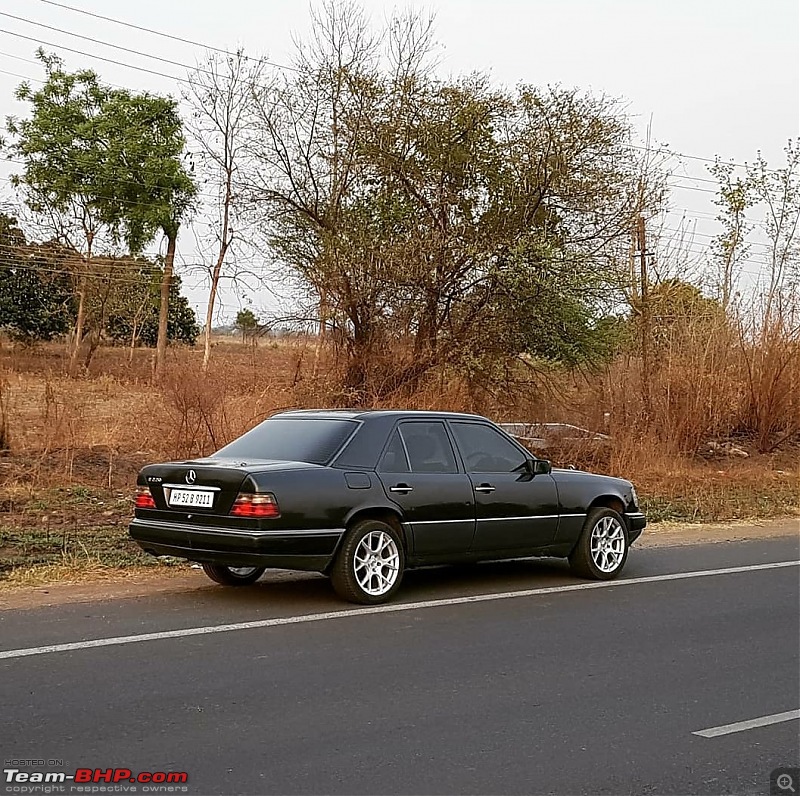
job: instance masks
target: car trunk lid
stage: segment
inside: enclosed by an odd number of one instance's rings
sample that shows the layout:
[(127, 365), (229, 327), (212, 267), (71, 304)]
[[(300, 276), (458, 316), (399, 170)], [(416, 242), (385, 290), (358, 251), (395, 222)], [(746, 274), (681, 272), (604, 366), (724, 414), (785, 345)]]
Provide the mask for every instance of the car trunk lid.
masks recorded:
[(251, 474), (283, 470), (312, 469), (315, 465), (297, 462), (252, 459), (248, 461), (242, 461), (209, 457), (147, 466), (140, 473), (139, 483), (148, 486), (159, 511), (185, 515), (188, 511), (196, 519), (205, 515), (228, 515), (239, 493), (256, 491), (255, 483), (249, 478)]

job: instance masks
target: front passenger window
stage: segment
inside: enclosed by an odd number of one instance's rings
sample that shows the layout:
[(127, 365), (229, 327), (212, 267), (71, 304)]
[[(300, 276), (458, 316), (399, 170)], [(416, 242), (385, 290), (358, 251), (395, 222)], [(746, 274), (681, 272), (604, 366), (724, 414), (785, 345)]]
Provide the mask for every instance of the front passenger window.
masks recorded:
[(492, 427), (480, 423), (452, 422), (452, 427), (457, 443), (465, 462), (468, 473), (505, 473), (520, 472), (524, 468), (527, 458), (516, 446), (501, 433)]

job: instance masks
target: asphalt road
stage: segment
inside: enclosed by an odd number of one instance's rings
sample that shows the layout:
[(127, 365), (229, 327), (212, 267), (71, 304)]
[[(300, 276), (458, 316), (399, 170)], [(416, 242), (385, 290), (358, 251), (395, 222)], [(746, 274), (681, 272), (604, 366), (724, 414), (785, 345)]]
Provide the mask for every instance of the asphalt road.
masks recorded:
[[(694, 732), (800, 709), (800, 567), (786, 566), (663, 580), (662, 575), (799, 561), (798, 538), (632, 551), (624, 577), (634, 583), (529, 594), (530, 590), (578, 585), (559, 561), (526, 561), (409, 573), (398, 611), (370, 614), (337, 601), (324, 578), (273, 578), (246, 589), (208, 588), (188, 593), (0, 612), (0, 754), (4, 760), (63, 760), (63, 765), (15, 765), (22, 772), (123, 767), (135, 771), (187, 771), (189, 794), (599, 794), (768, 794), (771, 770), (800, 763), (799, 720), (790, 720), (708, 738)], [(44, 646), (121, 637), (107, 646), (48, 651)], [(525, 595), (485, 601), (480, 595), (517, 591)], [(244, 622), (261, 624), (217, 633), (221, 625)], [(20, 793), (21, 784), (0, 782), (0, 793)], [(151, 640), (130, 639), (149, 632), (163, 634)], [(24, 657), (1, 657), (12, 650), (27, 650)], [(479, 596), (475, 602), (456, 601), (462, 595)]]

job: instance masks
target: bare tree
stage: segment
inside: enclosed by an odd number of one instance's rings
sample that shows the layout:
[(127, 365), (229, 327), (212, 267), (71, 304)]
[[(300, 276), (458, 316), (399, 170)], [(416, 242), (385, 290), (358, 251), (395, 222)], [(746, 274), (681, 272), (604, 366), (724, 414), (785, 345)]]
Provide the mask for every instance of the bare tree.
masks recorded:
[(747, 223), (746, 216), (754, 201), (753, 187), (748, 176), (739, 176), (734, 173), (734, 165), (718, 160), (709, 170), (719, 182), (719, 193), (715, 203), (721, 208), (717, 218), (723, 226), (723, 232), (712, 241), (712, 256), (717, 262), (719, 267), (718, 286), (718, 296), (723, 308), (728, 309), (740, 274), (740, 262), (747, 257), (750, 247), (746, 238), (753, 225)]
[(199, 149), (201, 174), (207, 188), (211, 187), (215, 197), (210, 213), (212, 221), (209, 225), (213, 239), (213, 261), (208, 267), (210, 290), (205, 322), (203, 368), (207, 370), (210, 357), (210, 335), (220, 283), (235, 248), (243, 222), (244, 196), (242, 185), (242, 172), (245, 167), (246, 145), (253, 132), (252, 101), (253, 93), (265, 81), (265, 66), (263, 60), (250, 58), (240, 50), (233, 55), (212, 54), (189, 76), (186, 96), (192, 110), (188, 128)]
[[(771, 169), (759, 151), (754, 163), (745, 165), (745, 176), (732, 178), (733, 166), (716, 164), (711, 170), (720, 182), (718, 205), (723, 209), (719, 216), (725, 231), (714, 241), (714, 251), (722, 260), (724, 280), (722, 298), (728, 296), (737, 276), (738, 264), (750, 251), (750, 237), (757, 228), (762, 241), (756, 243), (763, 248), (762, 277), (756, 284), (751, 306), (737, 307), (739, 345), (746, 368), (747, 391), (740, 424), (741, 428), (752, 433), (760, 450), (767, 453), (800, 432), (800, 414), (797, 401), (797, 354), (800, 343), (800, 217), (800, 145), (791, 139), (785, 148), (785, 165)], [(759, 262), (754, 253), (746, 261)], [(762, 221), (747, 220), (761, 215)]]
[(767, 255), (768, 282), (764, 308), (764, 325), (769, 326), (775, 312), (779, 314), (787, 292), (796, 296), (800, 283), (800, 141), (790, 140), (785, 148), (786, 165), (778, 169), (770, 169), (759, 151), (755, 164), (748, 168), (748, 177), (755, 204), (762, 206), (765, 211), (765, 229), (769, 244)]
[(354, 323), (355, 347), (370, 336), (371, 324), (367, 307), (374, 305), (376, 297), (356, 295), (356, 282), (366, 290), (369, 282), (354, 273), (365, 264), (363, 256), (353, 258), (344, 245), (343, 232), (353, 195), (359, 183), (360, 154), (359, 147), (375, 97), (374, 83), (379, 53), (377, 38), (371, 34), (365, 13), (351, 1), (337, 4), (329, 0), (320, 11), (312, 11), (313, 34), (309, 42), (300, 42), (293, 71), (281, 73), (272, 84), (254, 90), (254, 115), (259, 134), (252, 139), (250, 150), (253, 162), (250, 192), (263, 222), (265, 246), (283, 265), (299, 290), (312, 293), (319, 310), (320, 342), (328, 325)]

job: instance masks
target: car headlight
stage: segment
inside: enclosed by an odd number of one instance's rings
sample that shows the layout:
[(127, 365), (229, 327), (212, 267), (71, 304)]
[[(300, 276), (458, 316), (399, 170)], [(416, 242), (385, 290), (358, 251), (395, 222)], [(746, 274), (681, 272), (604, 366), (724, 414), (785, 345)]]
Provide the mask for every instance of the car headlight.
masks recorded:
[(631, 489), (631, 501), (634, 507), (638, 510), (639, 508), (639, 502), (638, 495), (634, 486), (632, 484)]

